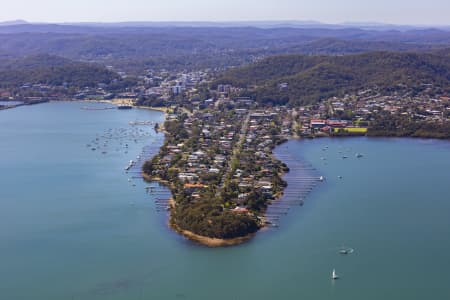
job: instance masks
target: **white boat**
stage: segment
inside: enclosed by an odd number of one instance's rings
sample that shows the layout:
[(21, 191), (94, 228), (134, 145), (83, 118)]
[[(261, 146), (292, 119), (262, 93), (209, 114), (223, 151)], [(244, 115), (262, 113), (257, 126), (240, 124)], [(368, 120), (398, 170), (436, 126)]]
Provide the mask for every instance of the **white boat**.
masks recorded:
[(322, 176), (320, 176), (319, 179), (320, 181), (324, 181), (324, 177)]
[(339, 277), (336, 273), (335, 269), (333, 269), (332, 274), (332, 276), (331, 276), (333, 280), (335, 280), (339, 278)]
[(352, 248), (348, 248), (342, 247), (339, 251), (339, 253), (345, 255), (350, 254), (354, 252), (354, 249)]

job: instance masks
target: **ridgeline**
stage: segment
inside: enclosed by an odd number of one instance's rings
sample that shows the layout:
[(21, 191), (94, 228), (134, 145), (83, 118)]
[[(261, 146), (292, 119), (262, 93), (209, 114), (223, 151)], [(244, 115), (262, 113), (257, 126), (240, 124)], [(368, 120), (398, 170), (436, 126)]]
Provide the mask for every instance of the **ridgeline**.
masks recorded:
[(450, 50), (443, 50), (433, 53), (408, 53), (386, 52), (372, 52), (363, 54), (342, 56), (321, 56), (287, 55), (271, 57), (250, 65), (230, 70), (217, 79), (214, 84), (230, 84), (244, 89), (241, 95), (252, 97), (262, 104), (282, 105), (286, 104), (297, 105), (312, 104), (328, 98), (356, 92), (366, 88), (375, 88), (384, 93), (390, 93), (402, 91), (418, 94), (433, 85), (433, 90), (427, 92), (440, 94), (450, 92), (450, 63), (449, 56)]

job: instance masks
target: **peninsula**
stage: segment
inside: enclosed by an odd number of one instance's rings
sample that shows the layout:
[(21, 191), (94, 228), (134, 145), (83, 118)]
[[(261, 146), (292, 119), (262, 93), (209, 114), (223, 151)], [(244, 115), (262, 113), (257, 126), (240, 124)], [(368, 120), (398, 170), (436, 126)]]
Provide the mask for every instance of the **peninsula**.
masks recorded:
[(176, 109), (168, 115), (164, 126), (166, 133), (166, 141), (156, 156), (144, 164), (143, 171), (146, 179), (164, 183), (171, 190), (173, 198), (170, 209), (170, 224), (172, 228), (189, 238), (209, 246), (221, 246), (237, 244), (247, 240), (260, 228), (269, 222), (263, 217), (267, 206), (281, 195), (286, 184), (280, 176), (289, 169), (285, 164), (273, 157), (272, 150), (276, 145), (286, 141), (289, 132), (290, 122), (282, 119), (282, 111), (269, 111), (251, 109), (251, 102), (232, 106), (220, 104), (216, 108), (188, 113), (180, 109)]

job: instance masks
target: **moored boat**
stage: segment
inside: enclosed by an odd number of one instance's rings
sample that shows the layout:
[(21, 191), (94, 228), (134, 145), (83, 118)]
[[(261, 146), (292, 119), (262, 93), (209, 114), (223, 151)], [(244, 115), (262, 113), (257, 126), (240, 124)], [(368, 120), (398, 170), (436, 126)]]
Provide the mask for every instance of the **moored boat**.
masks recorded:
[(332, 272), (331, 278), (334, 280), (338, 279), (339, 277), (336, 272), (334, 268)]
[(134, 107), (130, 105), (118, 105), (117, 108), (121, 110), (131, 109)]

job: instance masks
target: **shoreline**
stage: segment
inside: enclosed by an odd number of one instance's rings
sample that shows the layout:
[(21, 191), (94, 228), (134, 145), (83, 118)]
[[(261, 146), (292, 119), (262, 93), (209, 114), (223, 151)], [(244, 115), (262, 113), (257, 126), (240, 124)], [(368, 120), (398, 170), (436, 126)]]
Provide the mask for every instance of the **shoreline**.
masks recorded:
[(133, 104), (133, 107), (140, 109), (145, 109), (160, 112), (164, 113), (165, 117), (166, 118), (169, 113), (169, 108), (165, 107), (157, 107), (141, 106), (134, 106)]
[[(265, 223), (266, 218), (265, 216), (266, 212), (260, 217), (262, 220), (261, 226), (259, 228), (256, 232), (245, 235), (245, 236), (227, 239), (215, 238), (200, 235), (188, 230), (183, 229), (176, 225), (173, 221), (172, 209), (175, 209), (176, 203), (173, 198), (169, 198), (169, 216), (167, 226), (175, 232), (179, 234), (187, 239), (200, 245), (212, 248), (225, 247), (236, 246), (244, 243), (250, 240), (255, 237), (257, 233), (269, 227)], [(165, 186), (171, 191), (170, 183), (166, 181), (159, 178), (153, 178), (149, 175), (142, 171), (141, 174), (144, 181), (151, 182), (157, 182)], [(279, 201), (284, 195), (284, 189), (277, 195), (273, 201)], [(283, 176), (291, 171), (286, 171), (278, 175)], [(289, 139), (276, 146), (279, 146), (287, 142), (292, 139)], [(272, 150), (271, 156), (278, 160)], [(293, 137), (294, 140), (299, 140), (299, 138)]]
[(88, 99), (84, 100), (74, 100), (77, 101), (83, 102), (100, 103), (107, 103), (111, 104), (116, 105), (124, 104), (129, 105), (135, 108), (142, 109), (144, 109), (156, 111), (164, 113), (166, 117), (169, 112), (170, 108), (166, 107), (158, 107), (146, 106), (134, 105), (131, 101), (124, 99), (101, 100), (97, 100)]
[[(169, 218), (167, 224), (169, 228), (191, 241), (202, 245), (208, 247), (212, 248), (232, 246), (238, 245), (250, 240), (262, 229), (266, 227), (264, 225), (259, 228), (257, 232), (246, 235), (246, 236), (228, 239), (213, 238), (205, 236), (200, 235), (188, 230), (184, 230), (174, 223), (172, 217), (172, 209), (175, 209), (176, 203), (173, 198), (169, 198), (169, 205), (170, 206), (169, 213)], [(167, 187), (170, 191), (169, 183), (160, 179), (156, 178), (152, 178), (146, 173), (142, 172), (142, 176), (145, 181), (152, 182), (158, 182), (162, 184)]]
[[(132, 100), (128, 99), (115, 99), (107, 100), (85, 99), (76, 99), (72, 98), (70, 99), (54, 100), (54, 99), (36, 102), (37, 103), (25, 103), (17, 105), (0, 107), (0, 111), (5, 111), (9, 109), (12, 109), (23, 106), (30, 105), (45, 103), (60, 102), (76, 102), (99, 103), (107, 103), (115, 105), (124, 104), (133, 106), (134, 108), (145, 109), (162, 112), (167, 116), (169, 112), (170, 108), (166, 107), (153, 107), (133, 105)], [(371, 133), (369, 127), (369, 132), (363, 135), (355, 134), (357, 135), (347, 134), (339, 135), (321, 136), (317, 136), (303, 137), (294, 135), (290, 139), (299, 139), (307, 138), (305, 139), (324, 138), (351, 138), (356, 137), (379, 138), (408, 138), (415, 139), (438, 140), (450, 140), (450, 137), (444, 137), (432, 134), (418, 135), (399, 135), (394, 131), (383, 134), (376, 133)]]
[[(169, 227), (177, 233), (181, 235), (189, 240), (210, 248), (226, 247), (239, 245), (250, 240), (255, 236), (257, 232), (246, 235), (246, 236), (229, 239), (213, 238), (196, 234), (190, 231), (181, 229), (169, 219)], [(170, 217), (171, 219), (171, 214)]]

